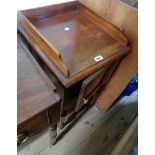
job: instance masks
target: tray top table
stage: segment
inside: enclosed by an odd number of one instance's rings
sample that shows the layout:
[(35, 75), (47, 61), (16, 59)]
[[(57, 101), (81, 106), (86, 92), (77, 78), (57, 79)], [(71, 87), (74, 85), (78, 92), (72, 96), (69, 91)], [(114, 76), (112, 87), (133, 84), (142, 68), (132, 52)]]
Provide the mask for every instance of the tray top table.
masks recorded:
[(103, 67), (108, 63), (119, 57), (124, 55), (129, 52), (128, 42), (125, 36), (114, 26), (82, 4), (76, 0), (72, 2), (55, 5), (48, 6), (40, 8), (25, 10), (19, 12), (19, 19), (21, 24), (19, 29), (29, 42), (36, 52), (65, 87), (69, 87), (73, 84)]

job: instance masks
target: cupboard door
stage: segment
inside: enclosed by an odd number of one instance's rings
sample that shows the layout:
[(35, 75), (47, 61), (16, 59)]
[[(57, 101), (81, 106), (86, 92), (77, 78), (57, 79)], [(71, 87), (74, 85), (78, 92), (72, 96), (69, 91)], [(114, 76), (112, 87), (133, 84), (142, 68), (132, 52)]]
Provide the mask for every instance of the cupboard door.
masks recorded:
[(108, 82), (114, 72), (120, 61), (120, 59), (119, 59), (117, 60), (116, 60), (112, 63), (96, 72), (85, 79), (82, 84), (79, 94), (77, 102), (75, 109), (76, 112), (78, 112), (84, 105), (89, 104), (94, 104), (97, 98), (101, 91), (100, 91)]
[(78, 112), (82, 106), (88, 103), (89, 101), (90, 99), (91, 101), (93, 94), (94, 96), (95, 90), (96, 90), (98, 86), (100, 86), (102, 80), (105, 72), (106, 70), (106, 68), (104, 68), (100, 70), (86, 78), (83, 82), (80, 90), (77, 102), (75, 109), (76, 112)]

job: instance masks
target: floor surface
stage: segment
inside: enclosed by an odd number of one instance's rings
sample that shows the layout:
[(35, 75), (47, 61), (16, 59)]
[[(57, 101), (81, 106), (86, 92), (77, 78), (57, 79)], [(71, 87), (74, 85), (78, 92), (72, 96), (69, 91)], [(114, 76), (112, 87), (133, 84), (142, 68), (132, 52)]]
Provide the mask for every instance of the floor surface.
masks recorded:
[[(122, 135), (126, 130), (136, 116), (138, 111), (137, 98), (137, 91), (127, 97), (125, 97), (118, 101), (112, 107), (108, 112), (104, 113), (99, 112), (95, 107), (95, 106), (90, 109), (81, 117), (77, 120), (75, 124), (71, 124), (69, 131), (66, 127), (63, 131), (58, 131), (59, 135), (57, 145), (50, 147), (49, 142), (48, 133), (47, 128), (39, 134), (34, 136), (29, 142), (25, 144), (18, 147), (18, 155), (109, 155), (111, 150), (115, 145)], [(63, 132), (66, 134), (59, 133)]]

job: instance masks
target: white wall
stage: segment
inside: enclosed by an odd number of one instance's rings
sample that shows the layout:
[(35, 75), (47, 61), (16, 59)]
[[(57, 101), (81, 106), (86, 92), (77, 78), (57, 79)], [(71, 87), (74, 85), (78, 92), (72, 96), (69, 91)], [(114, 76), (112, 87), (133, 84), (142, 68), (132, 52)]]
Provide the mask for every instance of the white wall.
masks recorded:
[(54, 4), (56, 4), (65, 2), (74, 1), (72, 0), (17, 0), (17, 10), (20, 10), (32, 8), (43, 6)]

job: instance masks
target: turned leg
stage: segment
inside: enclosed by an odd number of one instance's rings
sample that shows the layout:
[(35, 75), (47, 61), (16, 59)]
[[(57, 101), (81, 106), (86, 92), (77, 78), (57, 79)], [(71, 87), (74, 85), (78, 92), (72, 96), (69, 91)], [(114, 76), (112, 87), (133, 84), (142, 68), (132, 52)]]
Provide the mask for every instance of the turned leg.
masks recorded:
[(47, 113), (47, 118), (49, 126), (48, 130), (49, 130), (50, 146), (51, 145), (55, 145), (56, 144), (57, 130), (57, 123), (51, 123), (52, 121), (51, 122), (51, 117), (49, 111)]
[(66, 114), (66, 111), (62, 111), (60, 115), (59, 128), (62, 129), (63, 129), (64, 125), (65, 118)]
[(57, 130), (57, 124), (50, 126), (49, 129), (50, 145), (55, 145), (56, 144)]

